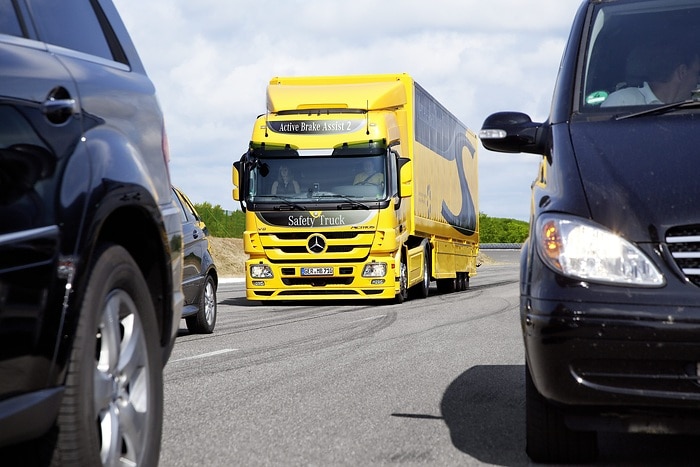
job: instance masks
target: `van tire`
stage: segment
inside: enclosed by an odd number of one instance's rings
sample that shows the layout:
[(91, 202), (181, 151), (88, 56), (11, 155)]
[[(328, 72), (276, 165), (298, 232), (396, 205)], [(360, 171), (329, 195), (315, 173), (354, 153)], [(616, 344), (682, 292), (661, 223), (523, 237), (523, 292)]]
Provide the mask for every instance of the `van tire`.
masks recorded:
[(596, 432), (573, 431), (566, 426), (562, 408), (551, 403), (539, 393), (532, 379), (528, 365), (525, 366), (526, 392), (526, 452), (532, 461), (539, 463), (586, 463), (594, 461), (598, 454)]

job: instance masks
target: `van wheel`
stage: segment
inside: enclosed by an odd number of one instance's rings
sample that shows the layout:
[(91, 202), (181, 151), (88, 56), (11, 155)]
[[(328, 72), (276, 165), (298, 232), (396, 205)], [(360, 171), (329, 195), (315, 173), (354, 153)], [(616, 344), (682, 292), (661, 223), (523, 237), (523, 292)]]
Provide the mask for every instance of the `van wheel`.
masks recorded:
[(65, 466), (134, 464), (132, 465), (157, 465), (160, 451), (163, 410), (163, 386), (158, 333), (154, 309), (150, 294), (140, 270), (128, 252), (122, 246), (109, 245), (98, 248), (92, 267), (86, 274), (87, 284), (78, 319), (77, 329), (67, 372), (65, 392), (58, 419), (59, 434), (56, 458)]
[(422, 281), (414, 286), (410, 290), (412, 298), (427, 298), (429, 294), (430, 279), (429, 254), (429, 249), (425, 247), (423, 254), (423, 274)]
[(396, 294), (395, 299), (395, 303), (400, 304), (408, 299), (408, 286), (407, 288), (408, 280), (408, 275), (406, 263), (402, 260), (400, 264), (399, 281), (399, 293)]
[(532, 461), (540, 463), (585, 463), (594, 461), (597, 456), (597, 432), (578, 432), (570, 429), (565, 425), (564, 414), (561, 408), (552, 404), (538, 392), (531, 377), (527, 364), (525, 369), (526, 387), (526, 452)]
[(199, 310), (196, 314), (185, 319), (188, 330), (192, 333), (208, 334), (213, 332), (216, 323), (217, 315), (217, 310), (216, 287), (213, 277), (211, 275), (207, 275), (203, 289), (200, 297)]

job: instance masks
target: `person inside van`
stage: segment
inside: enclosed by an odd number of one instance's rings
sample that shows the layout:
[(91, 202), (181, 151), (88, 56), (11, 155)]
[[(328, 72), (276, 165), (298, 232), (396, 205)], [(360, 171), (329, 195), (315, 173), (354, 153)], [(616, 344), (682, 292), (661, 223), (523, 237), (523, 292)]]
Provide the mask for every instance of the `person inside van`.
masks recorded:
[(290, 169), (285, 164), (279, 167), (278, 177), (273, 184), (271, 188), (271, 194), (285, 194), (300, 193), (300, 188), (298, 182), (294, 180)]
[(641, 87), (626, 87), (611, 93), (600, 107), (664, 104), (683, 101), (691, 98), (692, 91), (698, 88), (698, 80), (700, 72), (700, 56), (696, 45), (687, 43), (681, 47), (678, 42), (669, 42), (662, 45), (656, 45), (633, 52), (628, 62), (628, 66), (634, 69), (645, 78)]

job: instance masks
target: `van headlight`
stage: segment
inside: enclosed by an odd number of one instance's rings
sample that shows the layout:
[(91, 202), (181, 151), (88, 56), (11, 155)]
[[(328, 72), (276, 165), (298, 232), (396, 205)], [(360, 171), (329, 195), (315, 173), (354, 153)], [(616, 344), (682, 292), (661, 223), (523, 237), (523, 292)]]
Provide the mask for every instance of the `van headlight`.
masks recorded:
[(664, 285), (665, 281), (660, 271), (640, 249), (630, 242), (597, 224), (577, 217), (544, 215), (537, 220), (536, 229), (536, 247), (541, 258), (549, 267), (566, 276), (580, 280), (618, 284), (656, 287)]

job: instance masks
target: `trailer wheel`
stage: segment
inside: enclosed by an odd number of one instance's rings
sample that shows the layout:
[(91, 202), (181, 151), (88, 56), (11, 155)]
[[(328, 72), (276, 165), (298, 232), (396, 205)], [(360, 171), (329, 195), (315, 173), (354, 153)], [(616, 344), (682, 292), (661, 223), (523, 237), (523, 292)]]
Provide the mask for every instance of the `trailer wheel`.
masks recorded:
[(444, 294), (451, 293), (455, 291), (455, 287), (456, 279), (454, 278), (447, 279), (440, 279), (436, 280), (438, 292)]
[(457, 275), (457, 290), (460, 291), (466, 291), (469, 287), (469, 273), (467, 272), (458, 272)]
[(400, 287), (399, 292), (395, 297), (395, 303), (399, 304), (403, 303), (408, 297), (408, 286), (407, 288), (408, 280), (408, 275), (406, 263), (402, 260), (400, 264), (399, 283)]

